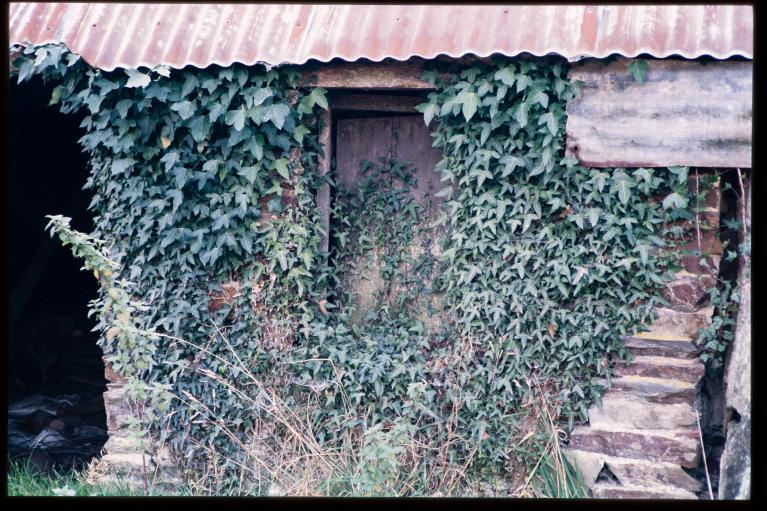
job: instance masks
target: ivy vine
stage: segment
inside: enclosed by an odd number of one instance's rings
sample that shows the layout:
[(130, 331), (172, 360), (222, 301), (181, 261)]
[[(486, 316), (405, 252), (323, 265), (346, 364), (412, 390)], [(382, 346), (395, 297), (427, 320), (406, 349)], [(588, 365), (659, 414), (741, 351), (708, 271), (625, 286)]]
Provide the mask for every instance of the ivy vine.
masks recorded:
[[(435, 65), (425, 76), (437, 88), (419, 108), (444, 156), (437, 169), (444, 182), (444, 210), (436, 224), (425, 224), (419, 206), (408, 198), (413, 170), (392, 161), (365, 167), (358, 195), (335, 200), (330, 254), (320, 252), (324, 228), (315, 204), (316, 190), (333, 179), (318, 173), (320, 110), (328, 107), (324, 89), (299, 86), (297, 69), (235, 66), (197, 70), (95, 70), (60, 46), (26, 47), (15, 64), (19, 82), (37, 74), (56, 82), (51, 101), (64, 111), (87, 110), (81, 142), (90, 155), (95, 237), (105, 239), (118, 262), (118, 272), (148, 307), (137, 312), (146, 328), (161, 334), (133, 340), (153, 345), (149, 357), (118, 345), (106, 334), (100, 341), (117, 371), (139, 370), (143, 382), (168, 385), (175, 398), (166, 417), (173, 449), (190, 467), (215, 455), (235, 474), (241, 450), (261, 413), (242, 398), (261, 399), (261, 389), (250, 385), (245, 370), (277, 388), (291, 408), (308, 410), (320, 443), (335, 446), (352, 432), (385, 431), (448, 449), (448, 461), (497, 472), (525, 457), (518, 445), (532, 378), (548, 391), (558, 415), (572, 426), (602, 394), (597, 379), (609, 376), (613, 362), (629, 357), (621, 338), (648, 325), (678, 255), (671, 248), (688, 234), (681, 224), (693, 218), (687, 191), (687, 169), (588, 169), (564, 154), (565, 105), (577, 94), (562, 59), (498, 59), (491, 63)], [(386, 284), (376, 292), (376, 306), (359, 319), (344, 282), (373, 251)], [(426, 247), (425, 239), (442, 232), (440, 259)], [(424, 311), (446, 318), (436, 330), (423, 322)], [(441, 310), (432, 310), (438, 294)]]

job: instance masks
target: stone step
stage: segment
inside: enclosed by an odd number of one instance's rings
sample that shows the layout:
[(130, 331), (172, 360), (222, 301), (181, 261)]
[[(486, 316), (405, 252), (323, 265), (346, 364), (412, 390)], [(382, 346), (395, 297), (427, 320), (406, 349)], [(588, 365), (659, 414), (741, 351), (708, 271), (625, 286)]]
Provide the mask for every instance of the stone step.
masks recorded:
[(573, 449), (604, 454), (610, 456), (678, 464), (686, 468), (696, 468), (699, 457), (699, 439), (697, 429), (659, 430), (626, 429), (622, 431), (610, 430), (600, 430), (585, 426), (577, 426), (571, 434), (569, 447)]
[(675, 358), (652, 356), (636, 356), (632, 363), (620, 362), (616, 363), (615, 374), (618, 377), (633, 376), (640, 376), (681, 381), (691, 383), (697, 383), (703, 375), (706, 367), (696, 359), (692, 359), (688, 360)]
[(626, 347), (636, 356), (658, 356), (685, 359), (695, 359), (700, 351), (694, 343), (685, 338), (679, 339), (656, 339), (643, 336), (632, 336), (623, 338)]
[(630, 486), (600, 483), (596, 483), (592, 489), (592, 494), (594, 498), (616, 499), (677, 499), (698, 500), (697, 495), (691, 492), (671, 486), (664, 485), (642, 486)]
[(608, 456), (604, 454), (572, 449), (564, 449), (563, 452), (572, 463), (577, 465), (587, 486), (592, 487), (605, 465), (621, 485), (645, 487), (657, 485), (666, 485), (697, 493), (703, 487), (702, 483), (688, 474), (678, 465), (671, 463), (657, 462)]
[(620, 392), (630, 393), (643, 398), (649, 402), (670, 403), (693, 403), (696, 395), (696, 384), (690, 382), (633, 375), (610, 379), (609, 387), (606, 379), (600, 379), (596, 381), (608, 389), (607, 393)]
[(676, 311), (670, 308), (658, 307), (655, 308), (656, 317), (648, 331), (638, 334), (642, 337), (657, 339), (685, 339), (692, 341), (698, 337), (699, 330), (710, 325), (713, 314), (713, 306), (709, 306), (692, 312), (686, 312)]
[(595, 404), (589, 410), (589, 420), (591, 428), (608, 431), (615, 430), (621, 431), (628, 429), (645, 429), (649, 430), (662, 429), (674, 430), (691, 428), (696, 425), (696, 417), (695, 408), (689, 403), (667, 403), (651, 402), (631, 393), (619, 391), (615, 392), (609, 392), (603, 396), (601, 406)]

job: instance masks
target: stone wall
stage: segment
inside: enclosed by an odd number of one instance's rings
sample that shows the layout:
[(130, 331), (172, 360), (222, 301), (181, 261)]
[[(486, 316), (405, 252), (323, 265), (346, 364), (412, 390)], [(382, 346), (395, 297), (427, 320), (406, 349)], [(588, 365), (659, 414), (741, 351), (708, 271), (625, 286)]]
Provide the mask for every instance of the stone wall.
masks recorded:
[[(624, 340), (634, 356), (633, 363), (619, 365), (600, 406), (595, 405), (589, 410), (590, 424), (574, 428), (566, 454), (580, 468), (586, 482), (595, 497), (616, 498), (695, 498), (703, 489), (699, 481), (684, 471), (698, 466), (701, 451), (696, 414), (700, 383), (704, 373), (704, 365), (697, 359), (698, 349), (694, 343), (699, 329), (710, 324), (714, 308), (703, 303), (707, 290), (715, 284), (722, 251), (719, 235), (720, 190), (718, 181), (708, 194), (702, 220), (701, 245), (708, 254), (709, 269), (699, 264), (700, 257), (684, 257), (681, 269), (663, 291), (670, 307), (657, 307), (656, 318), (650, 330)], [(93, 479), (119, 478), (140, 489), (144, 483), (145, 464), (150, 486), (164, 488), (171, 487), (179, 482), (177, 469), (165, 448), (154, 454), (142, 455), (128, 435), (128, 424), (133, 413), (126, 399), (125, 381), (107, 365), (108, 390), (104, 395), (110, 439), (104, 447), (105, 455), (90, 466)], [(223, 296), (211, 295), (211, 306), (215, 308), (226, 302), (232, 289)]]
[[(726, 441), (720, 464), (719, 499), (749, 499), (751, 495), (751, 440), (752, 436), (751, 425), (751, 355), (751, 291), (750, 256), (741, 259), (740, 273), (738, 280), (740, 297), (735, 338), (726, 364), (725, 383), (725, 399)], [(745, 210), (745, 233), (751, 234), (751, 185), (749, 181)], [(745, 241), (741, 232), (741, 242)]]

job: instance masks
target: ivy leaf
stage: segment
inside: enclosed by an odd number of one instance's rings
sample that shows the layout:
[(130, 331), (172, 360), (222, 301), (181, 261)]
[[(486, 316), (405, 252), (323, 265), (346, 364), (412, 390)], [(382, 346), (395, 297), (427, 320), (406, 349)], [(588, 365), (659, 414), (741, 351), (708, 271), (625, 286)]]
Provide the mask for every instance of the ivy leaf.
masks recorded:
[(166, 153), (159, 161), (165, 163), (165, 172), (169, 171), (179, 160), (179, 156), (177, 150), (173, 150)]
[(262, 118), (263, 122), (271, 121), (278, 129), (282, 129), (287, 116), (290, 115), (290, 109), (288, 105), (284, 103), (277, 103), (265, 107), (262, 114)]
[(515, 121), (523, 128), (527, 125), (528, 120), (527, 111), (528, 107), (526, 103), (518, 103), (512, 110), (512, 115)]
[(202, 142), (207, 136), (209, 129), (209, 124), (208, 119), (204, 116), (197, 116), (191, 123), (189, 127), (191, 132), (192, 136), (197, 143)]
[(547, 113), (542, 115), (539, 118), (538, 126), (546, 122), (547, 127), (549, 131), (552, 135), (556, 135), (558, 128), (558, 123), (552, 112)]
[(220, 103), (216, 102), (210, 107), (209, 114), (209, 118), (210, 122), (215, 122), (219, 117), (225, 113), (226, 109)]
[(185, 100), (185, 101), (174, 103), (171, 105), (170, 109), (177, 112), (183, 121), (191, 117), (194, 113), (196, 109), (194, 103)]
[(651, 183), (652, 181), (652, 175), (648, 169), (644, 168), (640, 168), (633, 172), (633, 176), (637, 179), (641, 179), (645, 181), (646, 182)]
[(128, 79), (125, 87), (130, 88), (144, 88), (150, 84), (151, 80), (150, 76), (133, 69), (125, 69), (126, 74), (128, 75)]
[(329, 109), (328, 108), (328, 104), (326, 96), (327, 90), (318, 86), (311, 91), (310, 96), (312, 104), (316, 104), (325, 110)]
[(167, 78), (170, 77), (170, 67), (166, 65), (161, 65), (154, 66), (153, 71), (162, 76)]
[(507, 66), (497, 71), (494, 75), (494, 80), (499, 80), (505, 85), (509, 87), (513, 85), (515, 80), (515, 70), (513, 66)]
[(639, 243), (635, 248), (635, 250), (639, 252), (642, 264), (646, 265), (648, 261), (649, 248), (648, 245)]
[(500, 158), (500, 163), (505, 164), (504, 168), (502, 172), (502, 177), (505, 177), (512, 173), (517, 167), (525, 167), (525, 161), (521, 158), (512, 155), (508, 155)]
[(202, 168), (205, 172), (209, 173), (213, 173), (217, 169), (219, 164), (219, 160), (215, 159), (214, 160), (210, 160), (203, 164)]
[(428, 126), (435, 116), (439, 116), (439, 109), (438, 105), (429, 103), (417, 105), (416, 110), (424, 114), (424, 121), (426, 126)]
[(649, 64), (644, 60), (635, 59), (630, 62), (628, 66), (628, 73), (633, 77), (636, 82), (641, 84), (645, 82), (646, 76), (649, 69)]
[(678, 166), (669, 167), (669, 171), (676, 176), (678, 184), (684, 183), (687, 179), (688, 173), (688, 167)]
[(283, 177), (285, 180), (289, 180), (288, 160), (284, 158), (273, 161), (273, 169), (277, 171), (279, 175)]
[[(55, 105), (59, 103), (62, 96), (66, 91), (66, 87), (62, 86), (58, 86), (53, 89), (50, 101), (49, 100), (48, 106)], [(122, 117), (124, 118), (124, 114)]]
[(526, 75), (520, 75), (516, 77), (516, 90), (518, 93), (522, 91), (530, 85), (533, 81)]
[(602, 192), (606, 184), (607, 180), (609, 176), (606, 172), (596, 171), (593, 175), (591, 181), (596, 187), (599, 192)]
[(249, 138), (247, 142), (243, 146), (243, 150), (248, 150), (259, 162), (263, 157), (263, 143), (264, 141), (262, 136), (258, 135)]
[(531, 102), (534, 103), (540, 103), (543, 108), (547, 108), (548, 106), (549, 99), (547, 94), (542, 91), (539, 91), (536, 95), (532, 97)]
[(634, 185), (633, 181), (624, 171), (618, 171), (613, 177), (611, 189), (611, 193), (617, 192), (619, 199), (624, 205), (627, 204), (630, 198), (631, 189)]
[(311, 132), (309, 129), (302, 125), (298, 125), (293, 131), (293, 137), (300, 145), (303, 141), (303, 137), (307, 134)]
[(195, 74), (189, 73), (184, 73), (185, 79), (181, 91), (181, 98), (185, 97), (193, 90), (201, 84)]
[(110, 169), (112, 175), (116, 175), (125, 173), (128, 169), (132, 167), (137, 161), (132, 158), (125, 158), (123, 159), (117, 159), (112, 162)]
[(261, 88), (257, 90), (254, 94), (252, 99), (253, 101), (253, 106), (258, 106), (262, 104), (266, 99), (273, 96), (272, 88), (266, 87), (265, 88)]
[(178, 189), (167, 191), (167, 195), (173, 199), (173, 207), (172, 211), (175, 213), (179, 206), (182, 204), (184, 196), (182, 191)]
[(243, 129), (245, 121), (245, 110), (242, 108), (230, 111), (226, 113), (225, 120), (225, 124), (228, 125), (233, 126), (236, 131), (240, 131)]
[(688, 202), (686, 198), (675, 192), (665, 197), (663, 201), (662, 205), (664, 209), (683, 208), (687, 206)]
[(480, 103), (480, 97), (475, 93), (463, 93), (459, 97), (461, 101), (462, 107), (462, 112), (464, 117), (467, 122), (471, 119), (476, 112), (478, 107)]
[(597, 224), (599, 219), (600, 209), (598, 208), (590, 208), (588, 211), (588, 217), (592, 227), (595, 227)]
[(123, 99), (116, 103), (115, 107), (121, 119), (125, 119), (130, 108), (133, 104), (133, 101), (129, 99)]
[(248, 182), (252, 185), (254, 184), (258, 176), (258, 172), (259, 168), (258, 166), (250, 166), (246, 167), (242, 167), (238, 172), (238, 174), (246, 178)]
[(94, 114), (98, 112), (101, 104), (105, 96), (98, 94), (91, 94), (83, 101), (88, 107), (91, 114)]

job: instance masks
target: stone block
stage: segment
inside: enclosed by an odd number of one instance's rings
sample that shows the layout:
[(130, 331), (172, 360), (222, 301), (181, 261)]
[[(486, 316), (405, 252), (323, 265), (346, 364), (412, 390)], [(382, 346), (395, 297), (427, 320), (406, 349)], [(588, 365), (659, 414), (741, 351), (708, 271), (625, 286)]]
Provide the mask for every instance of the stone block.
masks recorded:
[(610, 392), (603, 397), (601, 407), (595, 404), (589, 410), (589, 418), (591, 427), (600, 430), (647, 429), (645, 430), (690, 428), (696, 424), (695, 410), (690, 403), (665, 403), (651, 402), (628, 393), (622, 392)]
[(686, 359), (692, 359), (697, 357), (699, 350), (695, 344), (687, 340), (670, 340), (654, 339), (635, 336), (623, 338), (624, 343), (631, 353), (635, 355), (646, 356), (655, 356)]
[(687, 468), (696, 468), (699, 457), (699, 442), (697, 430), (679, 430), (669, 431), (655, 430), (652, 435), (643, 430), (605, 431), (582, 426), (578, 426), (573, 431), (570, 438), (570, 447), (577, 450), (599, 453), (609, 456), (631, 458), (656, 462), (674, 463)]
[(672, 359), (667, 357), (645, 356), (637, 356), (632, 363), (621, 362), (617, 363), (615, 369), (615, 375), (618, 377), (631, 376), (639, 376), (663, 379), (668, 380), (676, 380), (695, 384), (700, 380), (703, 375), (705, 370), (705, 366), (697, 360)]
[(661, 307), (655, 307), (656, 317), (648, 331), (641, 332), (635, 336), (637, 337), (661, 340), (693, 340), (697, 339), (700, 329), (710, 325), (713, 314), (713, 307), (709, 306), (693, 312), (682, 312), (667, 308)]
[(670, 486), (692, 492), (699, 492), (702, 486), (701, 482), (689, 475), (677, 464), (613, 457), (598, 453), (570, 449), (562, 450), (571, 462), (577, 464), (587, 486), (591, 488), (595, 484), (599, 473), (605, 465), (621, 485), (632, 487)]
[(641, 397), (650, 402), (667, 403), (694, 403), (696, 395), (696, 384), (682, 381), (632, 375), (618, 378), (613, 378), (611, 381), (610, 392), (626, 392)]
[(698, 500), (698, 498), (694, 493), (669, 486), (633, 487), (629, 487), (618, 485), (612, 485), (599, 483), (593, 487), (592, 492), (594, 498), (617, 499), (687, 499)]
[(675, 275), (674, 280), (666, 284), (662, 294), (665, 299), (669, 302), (671, 308), (676, 311), (687, 312), (694, 312), (699, 308), (699, 304), (707, 299), (709, 290), (716, 285), (716, 276), (709, 273), (697, 274), (685, 272), (680, 272)]

